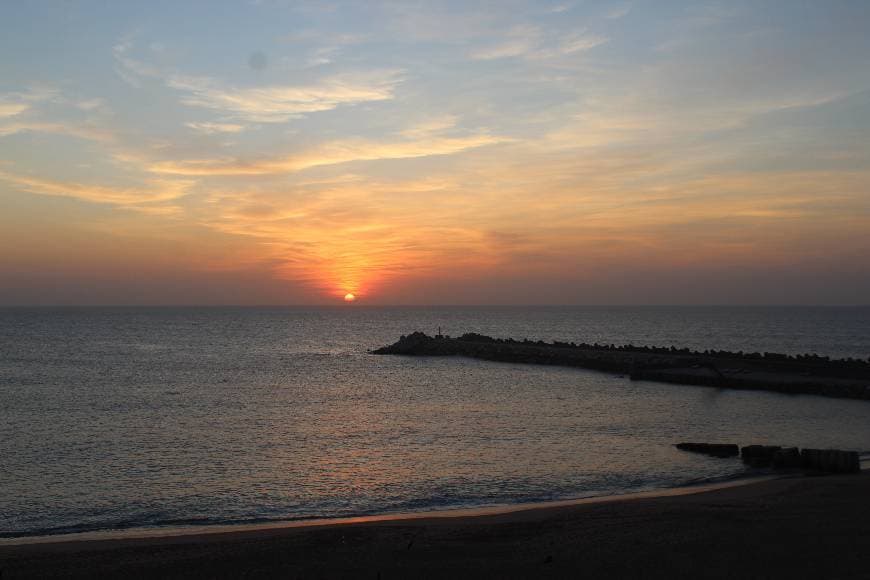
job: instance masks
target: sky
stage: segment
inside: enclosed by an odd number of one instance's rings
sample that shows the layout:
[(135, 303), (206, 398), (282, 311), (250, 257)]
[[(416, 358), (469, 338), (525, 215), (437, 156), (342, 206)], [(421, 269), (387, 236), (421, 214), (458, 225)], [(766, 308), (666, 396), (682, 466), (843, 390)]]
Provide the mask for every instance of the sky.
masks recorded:
[(443, 2), (327, 2), (270, 0), (229, 2), (58, 2), (4, 2), (0, 24), (0, 305), (189, 304), (340, 304), (348, 292), (363, 304), (868, 304), (870, 285), (870, 3), (863, 0), (682, 2), (659, 0)]

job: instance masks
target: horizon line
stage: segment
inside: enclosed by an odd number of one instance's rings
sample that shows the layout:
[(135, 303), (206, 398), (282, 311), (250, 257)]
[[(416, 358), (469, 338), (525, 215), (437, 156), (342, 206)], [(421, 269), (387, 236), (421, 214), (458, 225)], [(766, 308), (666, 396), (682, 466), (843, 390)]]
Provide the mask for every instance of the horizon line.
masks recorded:
[(624, 303), (604, 304), (537, 304), (533, 303), (523, 304), (516, 303), (506, 304), (361, 304), (357, 303), (352, 304), (342, 303), (331, 304), (325, 303), (293, 304), (200, 304), (181, 303), (173, 304), (0, 304), (0, 309), (27, 308), (190, 308), (324, 308), (347, 309), (374, 308), (765, 308), (863, 308), (870, 307), (870, 303), (850, 303), (846, 304), (818, 303), (809, 304), (799, 303), (756, 303), (734, 304), (712, 303), (707, 304), (677, 303), (631, 304)]

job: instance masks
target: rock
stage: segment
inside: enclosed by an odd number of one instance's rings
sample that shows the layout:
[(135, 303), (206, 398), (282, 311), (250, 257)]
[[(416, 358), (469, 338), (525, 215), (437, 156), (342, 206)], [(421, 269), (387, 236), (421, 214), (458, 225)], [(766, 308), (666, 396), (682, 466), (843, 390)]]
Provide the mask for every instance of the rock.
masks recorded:
[(739, 447), (735, 444), (698, 443), (685, 442), (676, 444), (676, 447), (681, 450), (686, 451), (705, 454), (717, 457), (730, 457), (739, 455)]
[(773, 467), (782, 469), (801, 468), (802, 462), (800, 451), (795, 447), (791, 447), (781, 449), (775, 452), (772, 459)]
[(844, 451), (845, 457), (845, 472), (850, 473), (861, 473), (860, 457), (858, 451)]
[[(739, 389), (753, 389), (849, 398), (870, 399), (870, 361), (834, 360), (814, 355), (793, 356), (770, 353), (765, 354), (721, 351), (693, 351), (687, 348), (602, 344), (578, 344), (555, 341), (499, 339), (475, 333), (467, 333), (457, 338), (441, 335), (440, 329), (434, 338), (419, 331), (403, 336), (394, 344), (373, 350), (371, 354), (418, 356), (464, 356), (486, 360), (517, 363), (559, 365), (626, 374), (633, 380), (649, 380), (669, 383)], [(727, 374), (720, 371), (720, 367), (725, 367)]]
[(766, 467), (772, 465), (774, 455), (782, 449), (780, 446), (750, 445), (742, 448), (741, 451), (742, 460), (746, 463), (753, 467)]
[(858, 452), (830, 449), (825, 450), (813, 449), (803, 449), (801, 453), (801, 462), (803, 467), (807, 469), (832, 473), (860, 473), (860, 458)]
[(835, 451), (830, 449), (826, 449), (821, 451), (821, 457), (820, 466), (823, 471), (834, 472), (836, 471), (836, 458)]
[(823, 471), (825, 470), (825, 451), (820, 449), (804, 449), (802, 455), (803, 466), (808, 469)]

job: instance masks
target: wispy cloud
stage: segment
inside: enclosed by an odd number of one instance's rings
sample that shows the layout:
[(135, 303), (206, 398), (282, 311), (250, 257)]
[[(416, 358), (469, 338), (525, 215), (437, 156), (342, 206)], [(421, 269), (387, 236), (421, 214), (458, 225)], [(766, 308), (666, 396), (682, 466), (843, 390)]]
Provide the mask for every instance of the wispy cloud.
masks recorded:
[(306, 66), (311, 67), (321, 66), (333, 63), (335, 57), (342, 48), (338, 46), (325, 46), (314, 49), (309, 56), (306, 62)]
[[(277, 39), (283, 44), (293, 45), (295, 49), (303, 55), (301, 61), (305, 67), (310, 68), (333, 63), (347, 47), (364, 43), (371, 37), (367, 34), (336, 33), (328, 29), (320, 28), (310, 28), (293, 32)], [(295, 55), (284, 58), (294, 62), (299, 62), (299, 57)]]
[(24, 112), (30, 108), (30, 105), (26, 103), (9, 101), (8, 101), (0, 97), (0, 118), (12, 117)]
[(402, 81), (403, 71), (395, 69), (382, 69), (333, 75), (308, 84), (292, 85), (274, 85), (254, 87), (234, 87), (212, 77), (187, 75), (164, 70), (133, 58), (129, 54), (133, 46), (132, 42), (124, 41), (114, 47), (114, 55), (118, 65), (116, 69), (123, 78), (135, 86), (140, 86), (142, 77), (159, 79), (167, 86), (182, 93), (181, 102), (186, 105), (214, 110), (238, 120), (257, 123), (283, 123), (310, 113), (330, 110), (341, 106), (393, 99), (396, 86)]
[(417, 141), (380, 142), (361, 139), (350, 139), (328, 143), (299, 154), (274, 158), (248, 159), (232, 158), (204, 159), (160, 162), (150, 165), (149, 170), (155, 173), (196, 176), (241, 175), (260, 175), (298, 172), (310, 168), (359, 161), (394, 160), (453, 154), (479, 147), (507, 142), (508, 138), (482, 134), (463, 137), (443, 137)]
[[(225, 233), (259, 239), (276, 265), (278, 277), (300, 282), (325, 294), (343, 295), (347, 291), (364, 296), (409, 273), (421, 274), (448, 263), (455, 268), (476, 268), (493, 261), (485, 234), (457, 219), (466, 207), (451, 202), (456, 184), (451, 179), (421, 179), (380, 182), (371, 180), (299, 185), (288, 191), (284, 188), (239, 191), (231, 189), (216, 193), (210, 206), (215, 212), (208, 218), (210, 226)], [(430, 211), (440, 203), (444, 204), (437, 212)], [(438, 202), (433, 203), (432, 194), (437, 192)], [(396, 203), (398, 195), (405, 203)]]
[(507, 32), (505, 40), (477, 49), (470, 54), (471, 58), (478, 60), (491, 60), (523, 56), (530, 53), (539, 46), (542, 32), (538, 27), (530, 26), (518, 26)]
[(250, 122), (271, 123), (282, 123), (309, 113), (331, 110), (338, 106), (393, 99), (395, 86), (401, 81), (401, 70), (382, 70), (369, 72), (334, 76), (309, 85), (295, 86), (272, 86), (249, 88), (225, 87), (213, 79), (205, 77), (188, 77), (174, 75), (167, 79), (167, 86), (186, 93), (182, 100), (183, 104), (216, 110)]
[(617, 6), (611, 9), (605, 14), (605, 18), (614, 20), (622, 18), (629, 14), (631, 10), (631, 4), (625, 4), (623, 5)]
[(142, 86), (142, 77), (151, 78), (160, 78), (163, 73), (158, 67), (153, 66), (134, 58), (129, 54), (134, 46), (132, 39), (125, 38), (114, 46), (112, 50), (116, 63), (114, 70), (123, 80), (132, 86), (138, 88)]
[(0, 123), (0, 138), (20, 133), (32, 132), (71, 136), (82, 139), (106, 143), (111, 142), (114, 138), (113, 133), (109, 130), (94, 126), (73, 122), (62, 123), (58, 122), (26, 121), (19, 121), (13, 120), (13, 122)]
[(104, 100), (99, 98), (78, 101), (53, 87), (44, 86), (30, 88), (22, 91), (0, 95), (0, 138), (21, 133), (41, 133), (67, 136), (106, 143), (113, 140), (113, 132), (96, 119), (96, 115), (88, 115), (88, 120), (82, 119), (82, 112), (91, 113), (105, 105)]
[(185, 126), (198, 132), (206, 134), (229, 133), (237, 133), (246, 129), (245, 125), (230, 123), (204, 122), (186, 122)]
[(567, 55), (589, 50), (607, 42), (607, 38), (600, 35), (590, 34), (584, 31), (570, 35), (563, 39), (558, 46), (558, 51), (560, 54)]
[(54, 99), (58, 96), (58, 91), (52, 87), (32, 87), (24, 91), (0, 94), (0, 119), (12, 117), (20, 115), (33, 109), (34, 104), (47, 101)]
[(186, 195), (195, 182), (191, 180), (178, 180), (160, 179), (150, 180), (146, 187), (121, 188), (71, 182), (64, 182), (8, 172), (0, 170), (0, 180), (4, 180), (20, 190), (35, 194), (68, 197), (91, 202), (117, 205), (135, 208), (143, 204), (171, 201)]
[(400, 132), (400, 134), (411, 139), (418, 139), (430, 137), (447, 131), (455, 127), (459, 118), (456, 115), (446, 114), (428, 118)]
[(80, 101), (76, 103), (76, 107), (84, 111), (93, 111), (99, 109), (105, 105), (105, 100), (101, 98), (93, 98)]
[(523, 58), (531, 60), (541, 60), (576, 54), (590, 50), (607, 42), (608, 38), (604, 36), (591, 33), (584, 29), (572, 33), (550, 36), (545, 35), (539, 28), (531, 27), (518, 27), (509, 32), (504, 40), (498, 43), (480, 48), (471, 53), (471, 58), (477, 60), (493, 60), (505, 58)]

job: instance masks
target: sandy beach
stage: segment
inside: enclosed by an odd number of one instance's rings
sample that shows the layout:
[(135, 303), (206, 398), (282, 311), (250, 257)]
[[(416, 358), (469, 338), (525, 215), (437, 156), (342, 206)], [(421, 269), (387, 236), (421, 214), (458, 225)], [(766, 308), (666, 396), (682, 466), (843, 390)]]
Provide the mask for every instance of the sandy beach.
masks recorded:
[(768, 480), (685, 495), (650, 495), (451, 517), (421, 517), (310, 526), (260, 528), (215, 533), (106, 540), (84, 540), (0, 546), (0, 565), (3, 580), (22, 578), (227, 578), (250, 577), (315, 578), (528, 578), (532, 577), (705, 578), (867, 578), (870, 547), (870, 473), (860, 475), (804, 477)]

